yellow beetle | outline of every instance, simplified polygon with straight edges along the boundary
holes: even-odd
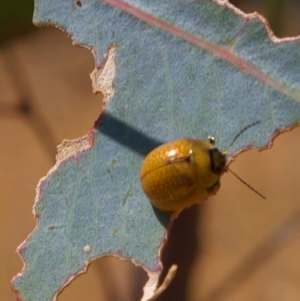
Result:
[[[146,195],[155,207],[164,211],[180,211],[196,203],[201,203],[209,197],[217,192],[220,186],[220,176],[224,173],[226,164],[226,155],[222,153],[210,143],[200,140],[186,139],[182,139],[161,145],[149,153],[145,159],[140,172],[142,187]]]
[[[200,140],[188,139],[182,139],[164,144],[156,148],[147,155],[142,165],[140,173],[141,184],[144,192],[154,206],[163,211],[171,212],[180,211],[194,204],[203,202],[210,196],[216,194],[220,187],[220,178],[223,173],[228,170],[226,163],[226,151],[221,152],[213,145],[214,141],[211,137],[208,142]],[[230,146],[232,145],[241,133],[258,122],[255,122],[242,130],[234,139]],[[245,184],[261,196],[264,197],[250,186],[233,173],[237,177]]]

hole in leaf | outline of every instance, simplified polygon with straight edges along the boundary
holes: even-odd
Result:
[[[147,274],[139,267],[135,267],[131,262],[119,260],[120,259],[109,257],[101,258],[94,261],[89,265],[87,273],[83,273],[71,282],[69,286],[64,289],[60,295],[59,293],[58,301],[79,301],[83,300],[88,301],[100,300],[105,301],[117,300],[130,301],[137,301],[141,299],[143,291],[143,287],[147,280]]]
[[[264,0],[266,1],[256,0],[249,1],[243,0],[230,0],[230,3],[237,7],[246,13],[252,13],[256,11],[263,16],[268,20],[269,25],[274,33],[276,37],[296,36],[299,35],[300,22],[299,18],[300,10],[300,5],[299,1],[291,0]]]

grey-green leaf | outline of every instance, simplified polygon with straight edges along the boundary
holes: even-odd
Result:
[[[28,301],[50,301],[74,275],[79,274],[92,259],[111,254],[132,260],[150,271],[161,271],[161,265],[158,253],[164,243],[169,219],[168,215],[153,209],[140,187],[139,170],[143,159],[147,153],[160,143],[186,137],[206,140],[208,135],[214,135],[219,150],[226,150],[239,130],[256,121],[261,122],[243,133],[227,152],[231,155],[251,145],[262,148],[268,145],[275,134],[298,123],[300,119],[300,43],[296,38],[284,41],[272,40],[262,19],[254,15],[244,15],[225,2],[216,3],[210,0],[192,1],[128,0],[124,2],[116,0],[35,0],[34,22],[38,25],[54,25],[66,31],[75,43],[92,49],[95,55],[96,69],[101,71],[103,59],[112,47],[116,50],[114,60],[113,93],[105,95],[108,102],[93,130],[82,140],[86,146],[63,156],[39,185],[35,210],[38,226],[19,249],[26,267],[13,281],[13,287],[20,299]]]

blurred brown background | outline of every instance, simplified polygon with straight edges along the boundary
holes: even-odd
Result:
[[[174,262],[179,264],[178,274],[169,288],[158,300],[200,301],[243,300],[289,301],[300,300],[300,187],[299,183],[300,165],[300,129],[296,128],[291,132],[287,132],[275,139],[272,149],[258,153],[255,149],[237,157],[231,168],[250,184],[267,196],[267,200],[263,200],[229,174],[222,177],[222,188],[217,196],[200,206],[195,206],[184,212],[175,223],[171,233],[170,242],[164,252],[166,267]],[[44,176],[54,163],[56,147],[63,139],[80,137],[89,130],[98,116],[101,102],[100,96],[93,96],[88,74],[94,69],[93,56],[85,49],[73,47],[65,34],[53,28],[35,28],[31,24],[33,1],[2,1],[0,11],[0,182],[1,209],[0,214],[0,300],[15,301],[17,296],[11,291],[9,283],[12,277],[21,270],[23,265],[19,256],[14,253],[17,247],[35,227],[31,210],[35,195],[35,188],[40,178]],[[104,258],[91,263],[88,273],[80,276],[59,296],[59,301],[84,300],[137,301],[142,293],[142,284],[146,278],[144,272],[130,263]],[[275,33],[279,37],[300,35],[300,4],[298,0],[231,1],[247,13],[258,11],[268,18]]]

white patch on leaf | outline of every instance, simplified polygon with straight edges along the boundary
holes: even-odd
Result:
[[[176,265],[172,265],[167,274],[161,286],[157,287],[161,271],[152,272],[148,271],[147,271],[149,278],[143,289],[144,293],[142,298],[141,301],[148,301],[155,300],[169,285],[173,279],[175,275],[177,270],[177,266]]]
[[[90,245],[86,245],[86,247],[85,245],[83,249],[85,253],[90,253],[91,251],[91,246]]]
[[[106,53],[103,63],[98,67],[96,67],[90,75],[92,82],[93,91],[96,95],[99,92],[103,94],[104,98],[104,103],[106,103],[109,99],[113,97],[114,93],[114,89],[113,82],[116,72],[116,68],[115,57],[117,49],[117,45],[112,45]]]

